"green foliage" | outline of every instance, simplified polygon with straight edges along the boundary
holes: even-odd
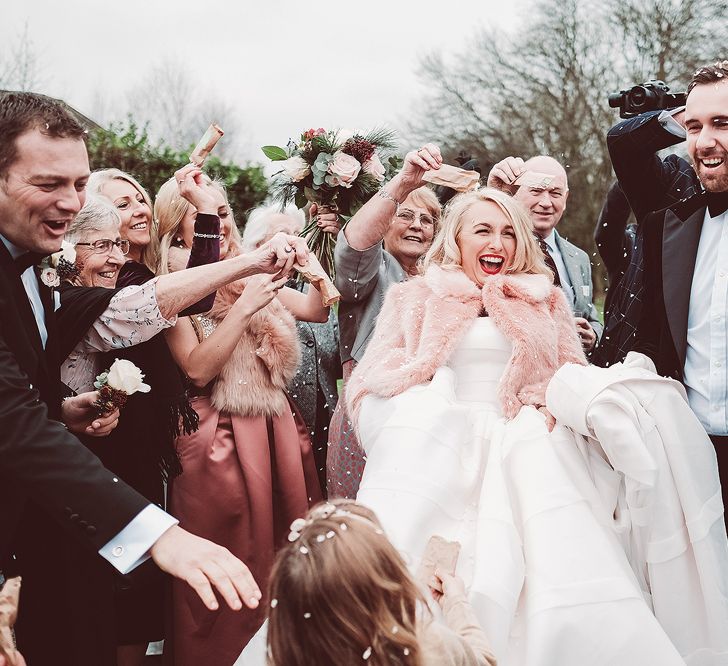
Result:
[[[397,147],[396,135],[394,131],[386,127],[379,127],[371,130],[361,138],[377,146],[379,150],[383,153],[393,152]]]
[[[288,153],[283,148],[276,146],[263,146],[261,149],[266,156],[273,161],[277,161],[286,160],[288,157]]]
[[[92,170],[115,167],[132,175],[147,189],[152,199],[163,183],[173,176],[175,171],[189,162],[188,156],[192,149],[179,152],[163,145],[153,145],[145,129],[130,119],[126,123],[113,125],[108,129],[99,129],[89,133],[88,150]],[[205,172],[212,178],[222,181],[226,187],[229,200],[239,226],[243,226],[247,213],[264,201],[268,193],[268,182],[261,165],[250,164],[242,166],[222,161],[211,155],[205,163]]]
[[[385,181],[389,181],[402,169],[404,161],[403,158],[398,155],[393,155],[388,158],[384,164],[385,168]]]

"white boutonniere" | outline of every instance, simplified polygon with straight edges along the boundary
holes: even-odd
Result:
[[[60,286],[61,280],[72,280],[80,275],[81,266],[76,261],[77,256],[74,245],[63,240],[61,250],[43,259],[40,265],[40,277],[42,282],[47,286],[52,288]]]

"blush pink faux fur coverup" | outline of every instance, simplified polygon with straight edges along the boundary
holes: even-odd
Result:
[[[458,268],[433,265],[422,275],[391,287],[386,296],[371,340],[363,357],[347,383],[345,399],[356,424],[361,399],[369,393],[382,397],[394,396],[415,385],[429,381],[437,369],[445,364],[464,334],[483,309],[512,344],[513,350],[499,384],[498,394],[505,418],[513,418],[523,404],[542,404],[546,384],[562,365],[569,362],[586,365],[586,360],[578,337],[573,314],[561,289],[552,285],[544,275],[499,275],[488,278],[481,290]]]

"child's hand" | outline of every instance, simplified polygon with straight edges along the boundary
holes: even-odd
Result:
[[[445,597],[450,597],[465,596],[465,586],[463,580],[458,576],[454,576],[437,570],[434,575],[429,584],[430,590],[433,597],[442,607]]]

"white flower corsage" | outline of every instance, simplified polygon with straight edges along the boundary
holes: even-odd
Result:
[[[49,287],[59,287],[61,280],[72,280],[80,275],[81,267],[76,261],[77,256],[74,245],[63,240],[61,250],[43,259],[40,265],[40,276],[42,283]]]
[[[120,409],[125,405],[129,395],[139,392],[146,393],[150,391],[151,387],[143,382],[144,375],[138,367],[130,361],[123,359],[116,359],[109,370],[97,376],[94,385],[99,392],[99,397],[94,405],[101,414],[110,413],[116,409]]]

